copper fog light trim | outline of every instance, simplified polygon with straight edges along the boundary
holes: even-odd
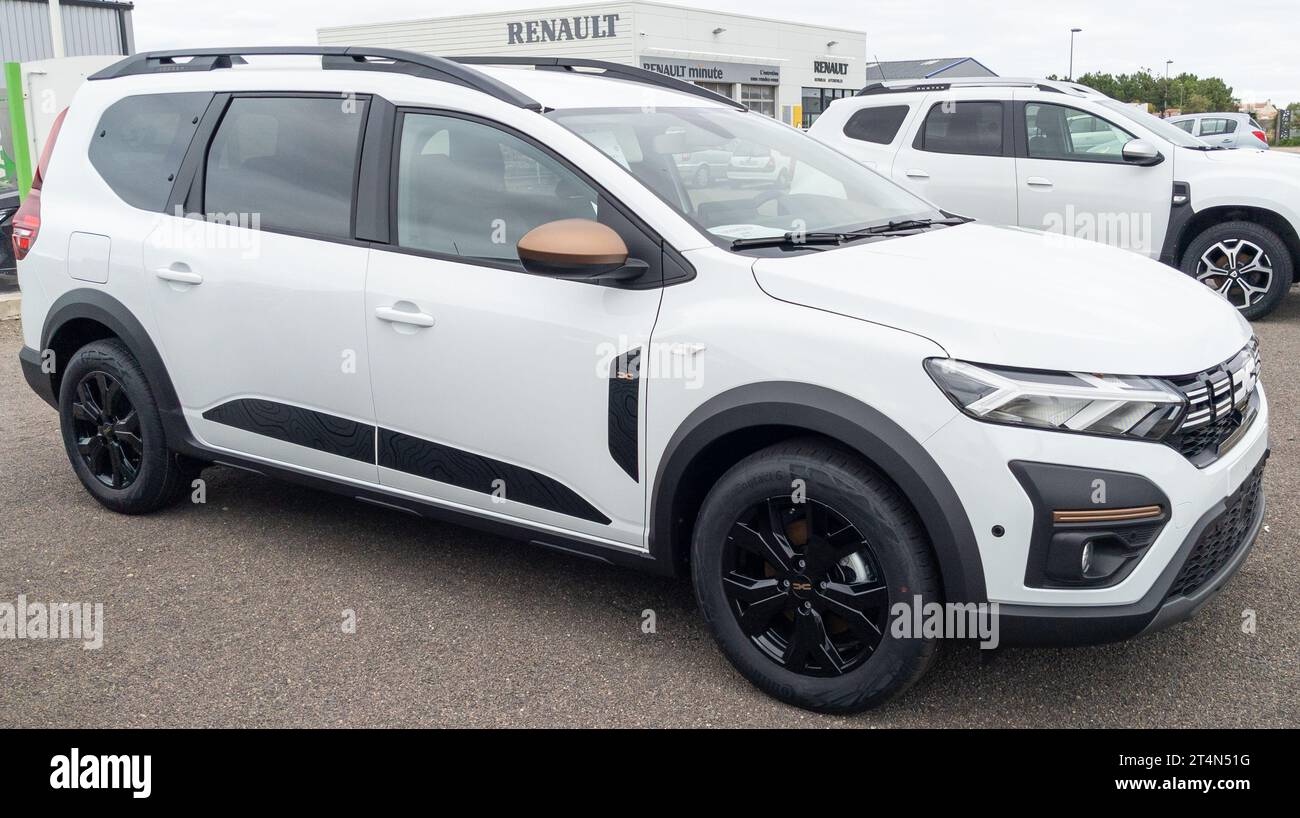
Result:
[[[1115,522],[1139,520],[1156,518],[1162,515],[1163,511],[1160,505],[1145,506],[1129,508],[1053,511],[1053,522],[1057,524],[1067,523],[1104,522]]]

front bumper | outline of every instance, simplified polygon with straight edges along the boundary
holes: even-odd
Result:
[[[1141,601],[1122,606],[1063,606],[999,605],[999,641],[1005,645],[1085,645],[1118,641],[1162,629],[1190,618],[1226,585],[1244,562],[1262,527],[1266,504],[1262,486],[1264,460],[1236,491],[1207,511],[1192,528],[1174,556]]]

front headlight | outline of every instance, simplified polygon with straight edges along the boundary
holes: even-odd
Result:
[[[1020,370],[977,365],[946,358],[926,359],[925,367],[938,386],[964,413],[983,421],[1048,429],[1114,436],[1124,436],[1158,442],[1176,428],[1187,402],[1179,391],[1157,378]]]

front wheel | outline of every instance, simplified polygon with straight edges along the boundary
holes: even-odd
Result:
[[[888,623],[895,603],[936,602],[940,596],[939,576],[920,522],[895,488],[856,457],[815,439],[776,444],[747,458],[728,471],[712,489],[701,508],[692,545],[692,570],[697,599],[715,639],[736,668],[760,689],[787,703],[822,712],[853,712],[873,707],[904,690],[924,673],[938,649],[935,639],[894,636]]]
[[[1235,221],[1216,225],[1205,230],[1192,241],[1182,259],[1181,269],[1224,297],[1250,321],[1268,315],[1278,306],[1293,282],[1293,265],[1288,247],[1276,233],[1254,222]]]

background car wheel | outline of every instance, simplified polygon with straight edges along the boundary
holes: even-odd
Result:
[[[697,598],[713,635],[736,668],[760,689],[787,703],[822,712],[853,712],[872,707],[903,691],[924,673],[938,650],[934,639],[893,637],[888,626],[891,605],[921,596],[924,603],[940,600],[940,580],[929,545],[912,510],[893,486],[855,457],[821,441],[810,439],[780,443],[750,456],[729,470],[710,491],[699,514],[692,545],[692,572]]]
[[[1235,221],[1212,226],[1195,238],[1184,254],[1181,270],[1221,294],[1249,320],[1260,318],[1275,310],[1293,283],[1293,265],[1288,247],[1272,230],[1252,222]]]
[[[68,363],[60,387],[60,422],[65,448],[76,474],[91,495],[104,506],[119,513],[135,514],[151,512],[173,502],[188,486],[187,478],[197,473],[198,463],[181,459],[167,448],[161,418],[154,396],[138,362],[119,340],[98,340],[78,350]]]

